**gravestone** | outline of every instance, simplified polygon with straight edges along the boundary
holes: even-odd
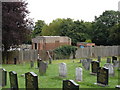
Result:
[[[25,73],[25,80],[26,90],[38,90],[38,76],[33,72],[27,72],[29,73]]]
[[[96,75],[97,73],[97,71],[100,66],[99,61],[92,61],[91,64],[91,72],[92,70],[91,74],[93,75]]]
[[[113,64],[107,63],[103,66],[107,68],[108,68],[109,72],[110,77],[111,76],[115,76],[113,75],[115,74]]]
[[[10,82],[10,86],[12,90],[18,90],[18,84],[17,73],[15,71],[11,71],[10,73],[9,71]]]
[[[14,64],[17,64],[17,60],[18,59],[14,58]]]
[[[38,59],[37,60],[37,65],[38,69],[40,65],[40,62],[42,62],[42,59],[40,58]]]
[[[111,63],[111,58],[107,58],[107,62],[105,63]]]
[[[79,90],[79,84],[76,83],[72,80],[63,80],[63,86],[62,90]]]
[[[31,60],[30,63],[30,67],[33,68],[34,66],[34,61]]]
[[[112,63],[114,63],[114,61],[117,61],[117,57],[116,56],[112,56]]]
[[[91,69],[90,68],[90,61],[86,61],[88,60],[86,59],[82,61],[82,66],[87,70]]]
[[[2,85],[0,85],[1,86],[6,86],[7,84],[7,71],[3,68],[1,68],[0,71],[1,74],[2,72],[1,76],[2,74],[2,79],[1,82],[2,80]]]
[[[114,64],[114,67],[118,68],[119,66],[119,61],[114,61],[113,66]]]
[[[100,67],[98,68],[97,77],[97,85],[104,86],[108,86],[108,85],[109,73],[108,75],[109,70],[108,69],[104,67],[105,68]]]
[[[98,61],[101,62],[101,56],[98,56]]]
[[[40,61],[39,64],[39,71],[40,75],[44,75],[46,73],[47,67],[48,67],[46,62]]]
[[[60,63],[59,66],[59,76],[64,77],[68,76],[67,75],[67,68],[66,63]]]
[[[76,81],[82,81],[82,68],[78,67],[77,69],[76,67]]]

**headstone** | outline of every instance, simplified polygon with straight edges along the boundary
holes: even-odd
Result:
[[[86,61],[88,60],[86,59],[82,61],[82,66],[87,70],[91,69],[90,68],[90,62]]]
[[[92,61],[93,60],[89,58],[85,59],[87,60],[87,62],[91,63]]]
[[[98,56],[98,61],[101,62],[101,56]]]
[[[1,73],[2,77],[2,85],[0,85],[1,86],[6,86],[7,84],[7,71],[3,68],[1,68],[0,71],[2,74]]]
[[[38,90],[38,76],[33,72],[27,72],[29,73],[25,73],[25,81],[26,83],[25,82],[26,88],[26,90]]]
[[[30,63],[30,67],[33,68],[34,66],[34,61],[31,60]]]
[[[39,66],[39,71],[40,75],[44,75],[46,73],[47,67],[47,63],[42,61],[40,61]]]
[[[77,69],[76,67],[76,81],[82,81],[82,68],[78,67]]]
[[[114,61],[113,66],[114,64],[114,67],[118,68],[119,66],[119,61]]]
[[[92,70],[91,74],[96,75],[97,73],[97,71],[100,66],[99,61],[92,61],[91,64],[91,70]]]
[[[18,59],[14,58],[14,64],[17,64],[17,60]]]
[[[79,90],[79,85],[72,80],[63,80],[63,89],[61,90]]]
[[[109,72],[110,77],[111,76],[114,76],[114,69],[113,64],[107,63],[103,66],[107,68],[108,68]]]
[[[67,75],[67,68],[66,63],[60,63],[59,66],[59,76],[64,77],[68,76]]]
[[[39,58],[37,60],[37,67],[39,68],[40,63],[42,60],[43,59]]]
[[[18,84],[17,73],[14,71],[10,71],[12,72],[9,72],[10,81],[10,85],[12,90],[18,90]]]
[[[107,62],[105,63],[111,63],[111,58],[107,58]]]
[[[103,68],[99,67],[98,69],[97,76],[97,84],[101,86],[108,86],[108,82],[109,76],[108,72],[109,72],[107,68]]]
[[[114,61],[117,61],[117,57],[116,56],[112,56],[112,63],[114,63]]]

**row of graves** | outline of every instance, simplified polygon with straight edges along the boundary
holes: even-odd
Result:
[[[100,67],[101,57],[100,58],[99,56],[97,61],[93,61],[92,59],[88,59],[80,60],[79,64],[80,63],[82,63],[82,65],[85,69],[86,70],[90,70],[90,64],[91,66],[91,70],[90,74],[95,76],[97,77],[97,81],[98,82],[94,83],[100,86],[109,86],[109,76],[113,76],[113,78],[115,74],[114,69],[114,68],[118,68],[119,67],[119,63],[117,59],[118,58],[114,56],[114,58],[113,56],[111,61],[111,58],[107,58],[106,65],[105,63],[104,67]],[[28,72],[22,75],[25,76],[25,86],[27,90],[30,90],[28,89],[32,88],[32,90],[37,90],[41,87],[38,87],[38,75],[33,72]],[[63,81],[62,89],[65,90],[79,90],[79,84],[76,83],[72,80],[63,80],[62,83]],[[11,71],[10,73],[9,71],[10,85],[11,89],[18,89],[19,87],[18,83],[17,74],[15,71]],[[40,75],[44,75],[45,74],[48,67],[48,64],[40,59],[38,59],[37,66],[37,67],[39,70]],[[59,66],[59,76],[62,77],[67,77],[67,67],[66,63],[60,63]],[[76,75],[75,80],[78,81],[82,81],[83,71],[81,67],[77,67],[76,70]],[[0,69],[2,72],[2,85],[0,86],[6,86],[7,82],[7,71],[4,69]],[[30,64],[31,68],[34,67],[34,62],[30,61],[32,62]],[[120,88],[119,84],[117,87],[118,88]]]

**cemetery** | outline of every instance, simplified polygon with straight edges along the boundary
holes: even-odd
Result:
[[[72,59],[56,60],[52,60],[52,64],[49,64],[49,62],[40,60],[39,61],[27,62],[19,64],[11,64],[7,65],[5,64],[1,65],[3,66],[1,70],[2,70],[2,88],[25,88],[28,90],[31,88],[34,90],[38,90],[38,88],[60,88],[64,90],[78,90],[81,88],[115,88],[118,83],[118,67],[114,67],[114,65],[112,62],[110,63],[107,62],[107,57],[101,57],[101,62],[97,61],[100,59],[96,58],[90,58]],[[110,57],[112,61],[112,57]],[[86,66],[86,67],[84,66],[85,64]],[[73,88],[75,89],[70,89]],[[32,62],[32,66],[31,64]],[[92,73],[94,74],[91,74]],[[69,89],[66,89],[67,88]]]

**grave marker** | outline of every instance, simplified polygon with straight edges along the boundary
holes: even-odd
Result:
[[[78,67],[77,69],[76,67],[76,81],[82,81],[82,68]]]
[[[34,61],[31,60],[30,63],[30,67],[33,68],[34,66]]]
[[[112,63],[114,63],[114,61],[117,61],[117,57],[116,56],[112,56]]]
[[[44,75],[46,73],[47,67],[48,67],[46,62],[40,61],[39,64],[39,71],[40,75]]]
[[[114,71],[113,64],[107,63],[103,66],[107,68],[108,68],[109,72],[109,74],[110,76],[114,76]]]
[[[91,73],[92,75],[96,75],[97,73],[98,67],[100,67],[99,61],[92,61],[91,64],[91,68],[92,72]]]
[[[98,61],[101,62],[101,56],[98,56]]]
[[[97,76],[97,85],[104,86],[108,86],[108,82],[109,76],[108,72],[109,72],[107,68],[103,68],[99,67],[98,69]]]
[[[63,89],[61,90],[79,90],[79,85],[72,80],[63,80]]]
[[[29,73],[25,73],[25,80],[26,90],[38,90],[38,76],[33,72],[27,72]]]
[[[9,72],[10,81],[10,85],[12,90],[18,90],[18,84],[17,73],[14,71],[10,71],[12,72]]]
[[[105,63],[111,63],[111,58],[107,58],[107,62]]]
[[[67,75],[67,68],[66,63],[60,63],[59,66],[59,76],[64,77],[68,76]]]
[[[1,73],[2,77],[2,86],[6,86],[7,84],[7,71],[3,68],[1,68],[0,71],[2,74]]]

